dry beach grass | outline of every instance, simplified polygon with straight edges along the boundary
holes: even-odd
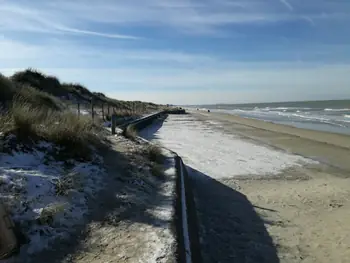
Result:
[[[102,116],[96,116],[93,122],[87,109],[79,116],[70,105],[79,100],[90,102],[91,96],[100,103],[110,103],[113,111],[123,119],[157,109],[157,105],[140,102],[124,102],[108,98],[102,94],[91,92],[79,84],[68,84],[60,83],[57,78],[31,70],[15,73],[11,78],[0,76],[0,197],[7,207],[21,236],[19,253],[5,262],[73,262],[115,262],[131,262],[157,259],[160,262],[173,262],[174,238],[170,226],[172,222],[172,200],[174,185],[173,175],[166,176],[164,165],[150,160],[154,156],[158,156],[155,150],[153,155],[148,154],[148,147],[119,136],[108,136],[106,130],[101,127]],[[61,100],[61,96],[73,97],[72,101]],[[136,137],[136,132],[130,137]]]

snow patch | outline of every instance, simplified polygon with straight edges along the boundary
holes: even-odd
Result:
[[[169,115],[160,129],[156,132],[154,141],[178,153],[186,164],[210,176],[218,178],[222,178],[240,175],[270,175],[277,174],[290,167],[299,166],[315,162],[297,155],[290,154],[246,141],[237,136],[228,134],[212,128],[213,124],[217,125],[217,122],[204,123],[188,115]]]
[[[35,253],[47,248],[51,242],[59,238],[64,238],[69,236],[73,226],[81,222],[88,211],[87,203],[87,199],[90,195],[94,195],[102,186],[102,176],[105,172],[101,167],[101,163],[102,159],[96,155],[92,163],[83,163],[72,160],[70,163],[72,168],[66,168],[63,164],[47,157],[46,153],[50,151],[55,146],[46,142],[42,142],[37,145],[37,150],[28,153],[20,152],[14,152],[11,154],[0,154],[0,198],[8,207],[12,215],[14,222],[18,224],[24,235],[29,238],[29,243],[22,246],[20,252],[23,255]],[[64,195],[57,193],[58,186],[66,188]],[[70,180],[69,184],[63,180]]]

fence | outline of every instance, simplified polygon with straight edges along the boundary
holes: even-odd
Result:
[[[94,103],[93,99],[91,102],[83,101],[78,101],[74,102],[70,101],[66,101],[66,102],[71,110],[80,116],[91,116],[92,120],[100,119],[104,121],[110,121],[113,114],[122,117],[140,116],[149,113],[154,112],[155,109],[150,107],[147,103],[133,102],[124,102],[124,105],[117,106],[114,104],[99,101]]]

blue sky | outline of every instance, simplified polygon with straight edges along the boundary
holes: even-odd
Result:
[[[297,100],[350,98],[350,0],[139,0],[109,0],[99,1],[79,0],[75,1],[63,0],[0,0],[0,72],[8,76],[17,70],[32,67],[57,76],[63,81],[80,82],[92,90],[101,92],[118,99],[151,101],[161,103],[192,104],[259,102]]]

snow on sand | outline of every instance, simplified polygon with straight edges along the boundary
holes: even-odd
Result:
[[[251,142],[243,140],[237,136],[231,135],[224,133],[219,130],[213,130],[212,125],[219,126],[219,124],[212,121],[205,123],[199,121],[188,115],[170,115],[156,133],[152,136],[152,129],[154,132],[154,127],[143,131],[140,136],[157,141],[166,147],[178,153],[183,159],[186,164],[208,175],[218,178],[223,178],[240,175],[254,175],[277,174],[284,170],[284,169],[314,162],[300,156],[290,154],[266,147],[254,144]]]
[[[68,237],[69,233],[73,226],[82,220],[85,213],[87,213],[87,198],[98,190],[102,183],[100,179],[105,170],[100,168],[101,158],[95,156],[94,162],[83,163],[72,160],[69,165],[69,169],[61,162],[55,161],[45,153],[52,150],[52,144],[42,142],[38,145],[37,149],[31,152],[13,152],[12,154],[0,153],[0,198],[8,207],[12,215],[14,222],[19,224],[21,230],[28,239],[28,244],[21,246],[21,254],[29,254],[38,252],[49,246],[51,241]]]

